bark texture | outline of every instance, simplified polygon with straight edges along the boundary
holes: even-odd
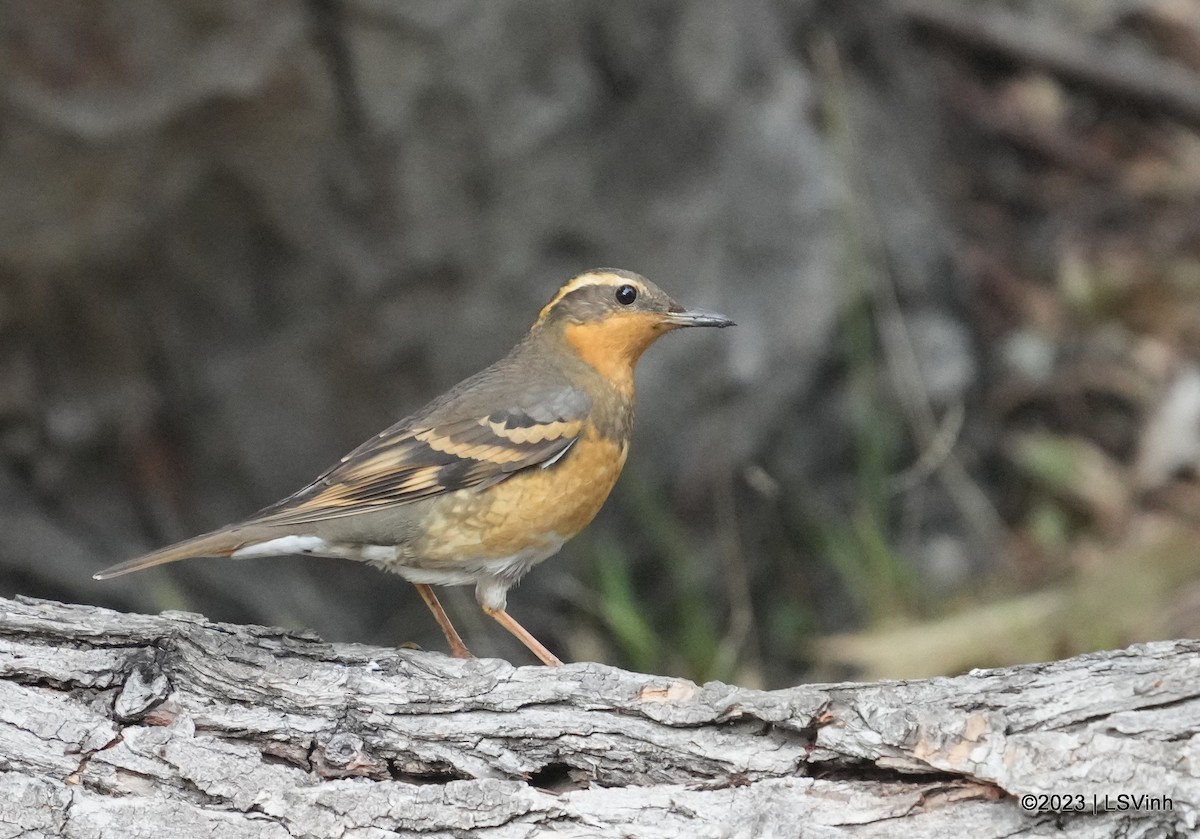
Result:
[[[0,600],[0,837],[303,837],[484,836],[964,836],[998,836],[1138,837],[1191,835],[1200,799],[1200,641],[1161,642],[1061,661],[913,682],[813,685],[768,692],[632,673],[588,662],[551,670],[490,660],[456,661],[439,654],[324,642],[316,636],[260,627],[217,624],[186,612],[147,616],[33,600]],[[1083,796],[1088,813],[1059,801],[1058,812],[1027,812],[1024,796]],[[1116,806],[1121,794],[1155,796],[1152,807],[1091,813],[1094,800]]]

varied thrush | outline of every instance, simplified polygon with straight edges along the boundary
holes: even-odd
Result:
[[[471,657],[430,586],[474,584],[478,604],[549,666],[562,662],[506,612],[506,593],[530,568],[551,556],[595,517],[616,481],[627,457],[634,411],[634,366],[646,348],[660,336],[680,327],[733,325],[720,314],[685,310],[651,282],[633,272],[598,268],[570,280],[556,292],[523,339],[503,358],[363,444],[306,487],[245,520],[95,573],[97,580],[197,556],[244,558],[299,554],[359,560],[399,574],[414,584],[446,637],[454,657]]]

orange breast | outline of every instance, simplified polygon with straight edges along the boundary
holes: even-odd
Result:
[[[606,500],[623,467],[629,444],[586,432],[560,462],[548,468],[533,467],[481,492],[473,489],[462,490],[440,499],[428,522],[419,552],[423,561],[435,564],[468,558],[501,558],[569,539],[590,523]]]

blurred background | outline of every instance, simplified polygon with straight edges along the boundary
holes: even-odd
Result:
[[[403,579],[334,559],[196,560],[100,584],[93,570],[245,516],[306,483],[351,448],[507,351],[562,280],[593,266],[617,266],[646,274],[685,304],[728,312],[739,327],[671,337],[642,359],[636,440],[624,476],[598,521],[510,594],[510,610],[563,658],[750,685],[948,673],[1200,632],[1200,7],[1194,0],[796,0],[387,2],[383,0],[7,0],[0,24],[0,591],[136,610],[188,609],[218,620],[312,628],[328,639],[445,649],[429,614]],[[449,590],[445,603],[474,651],[529,663],[529,654],[477,610],[470,589]]]

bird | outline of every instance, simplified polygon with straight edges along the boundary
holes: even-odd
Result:
[[[195,557],[253,558],[286,555],[307,555],[360,561],[396,573],[414,585],[446,638],[453,658],[472,658],[431,586],[473,585],[479,607],[525,645],[547,667],[563,662],[507,613],[507,592],[532,568],[553,555],[595,517],[618,479],[629,452],[635,401],[634,368],[644,351],[662,335],[684,327],[732,327],[730,318],[713,312],[685,309],[649,280],[625,269],[601,268],[584,272],[563,284],[539,313],[531,328],[507,355],[354,449],[304,488],[241,521],[107,568],[93,575],[99,580]]]

